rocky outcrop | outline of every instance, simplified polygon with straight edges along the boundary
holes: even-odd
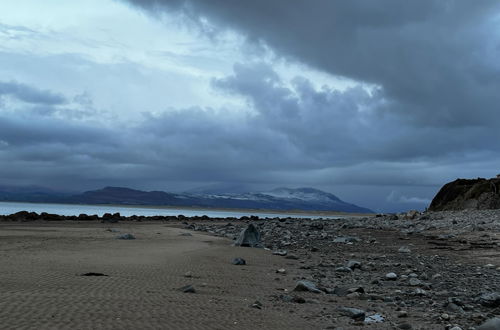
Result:
[[[443,186],[441,189],[431,202],[429,209],[431,211],[447,211],[454,210],[477,209],[500,209],[500,178],[487,179],[482,178],[474,179],[458,179]]]

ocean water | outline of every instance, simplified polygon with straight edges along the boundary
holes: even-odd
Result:
[[[0,202],[0,215],[6,215],[22,211],[34,212],[39,213],[44,212],[69,216],[83,214],[93,215],[96,214],[101,216],[105,213],[114,213],[118,212],[123,216],[130,216],[134,215],[143,216],[172,216],[183,215],[187,217],[192,216],[201,216],[206,215],[210,217],[238,217],[254,215],[264,218],[283,217],[308,218],[316,219],[321,218],[336,219],[342,216],[329,216],[315,214],[297,213],[274,213],[250,211],[238,211],[202,210],[175,208],[159,208],[149,207],[127,206],[97,205],[53,204],[11,202]]]

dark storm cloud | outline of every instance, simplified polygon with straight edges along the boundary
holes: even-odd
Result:
[[[61,95],[52,92],[47,90],[43,90],[36,88],[20,83],[13,81],[8,82],[4,82],[0,81],[0,99],[4,96],[10,96],[17,99],[28,103],[48,105],[53,105],[62,104],[66,102],[65,98]]]
[[[389,0],[370,2],[359,0],[350,1],[306,0],[293,1],[281,0],[269,1],[265,0],[247,1],[218,0],[214,1],[192,0],[130,0],[128,1],[157,14],[163,10],[178,12],[197,22],[209,21],[212,25],[221,29],[228,28],[242,32],[250,42],[264,43],[275,49],[280,56],[298,60],[332,74],[345,76],[380,86],[390,103],[380,111],[404,113],[406,120],[413,124],[439,126],[450,126],[491,125],[491,116],[498,118],[496,106],[500,101],[500,69],[497,59],[499,55],[498,20],[494,19],[499,12],[499,2],[486,0],[477,2],[444,0],[408,1]]]

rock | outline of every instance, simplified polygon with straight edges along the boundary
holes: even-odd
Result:
[[[356,269],[361,269],[361,264],[362,266],[361,262],[354,260],[349,260],[346,265],[346,267],[347,267],[353,270]]]
[[[496,209],[500,208],[500,184],[500,178],[495,178],[489,179],[479,178],[477,179],[458,179],[452,182],[445,184],[436,195],[429,206],[429,211],[465,210],[463,209]]]
[[[400,253],[411,253],[411,251],[409,247],[407,246],[403,246],[399,248],[398,251]]]
[[[287,251],[285,250],[276,250],[271,253],[274,255],[285,256],[287,255]]]
[[[244,228],[237,239],[234,244],[235,246],[250,247],[262,247],[260,240],[261,240],[261,235],[257,228],[252,224],[250,224],[245,228]]]
[[[364,320],[364,323],[368,324],[377,323],[381,323],[385,321],[385,319],[382,315],[378,314],[374,314],[372,315],[366,316]]]
[[[363,310],[355,308],[343,307],[339,307],[341,308],[338,308],[339,313],[344,316],[347,316],[353,319],[363,321],[365,320],[366,313]]]
[[[246,265],[246,260],[242,258],[235,258],[232,260],[232,264],[235,265]]]
[[[351,244],[356,242],[360,242],[362,240],[357,237],[354,237],[346,236],[344,237],[337,237],[332,241],[335,243],[351,243]]]
[[[338,267],[334,270],[337,272],[343,272],[348,273],[352,272],[352,269],[348,267]]]
[[[179,235],[179,236],[183,236],[187,237],[194,236],[190,233],[182,233],[180,234]]]
[[[193,277],[193,275],[191,271],[187,271],[184,275],[184,277],[189,278]]]
[[[79,276],[98,276],[96,277],[103,276],[110,276],[102,273],[91,272],[87,272],[89,273],[84,273]]]
[[[302,281],[298,281],[294,289],[292,290],[297,291],[307,291],[315,293],[321,293],[322,291],[317,288],[315,284],[309,281],[305,280],[300,280]]]
[[[415,278],[410,278],[409,283],[410,286],[420,286],[422,283],[419,279]]]
[[[448,330],[463,330],[461,327],[457,326],[453,326],[453,327]]]
[[[261,302],[257,301],[256,301],[251,305],[250,306],[251,308],[262,309],[263,306]]]
[[[187,285],[185,286],[184,286],[180,288],[179,287],[179,291],[182,291],[184,293],[196,293],[196,292],[195,288],[191,285]]]
[[[284,257],[287,259],[294,260],[298,260],[299,258],[298,256],[293,254],[290,254]]]
[[[277,268],[276,273],[281,274],[286,274],[286,270],[283,268],[279,268],[281,269],[278,269]]]
[[[389,272],[391,273],[387,273],[385,276],[385,279],[388,280],[396,280],[398,277],[396,273],[392,272]]]
[[[409,330],[413,328],[411,324],[404,322],[406,323],[402,323],[398,325],[398,328],[401,329],[405,330]]]
[[[486,321],[486,322],[477,327],[476,330],[499,330],[500,328],[500,318],[496,317]]]
[[[397,313],[397,317],[400,318],[404,318],[408,317],[408,312],[406,311],[398,311]]]
[[[415,210],[411,210],[409,211],[405,214],[404,218],[408,220],[414,220],[417,216],[418,215],[420,214],[419,211]]]
[[[500,306],[500,293],[496,292],[492,292],[494,293],[485,293],[480,296],[478,300],[481,305],[488,307],[496,307]]]
[[[126,234],[124,234],[117,237],[117,239],[128,240],[133,240],[137,238],[133,235],[128,233]]]

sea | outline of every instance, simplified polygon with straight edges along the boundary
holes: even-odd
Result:
[[[0,215],[7,215],[22,211],[34,212],[39,213],[43,212],[68,216],[78,215],[80,214],[97,215],[101,216],[106,213],[114,213],[118,212],[123,216],[130,216],[134,215],[141,216],[172,216],[183,215],[187,217],[207,215],[205,216],[222,218],[231,217],[239,217],[255,215],[261,218],[290,217],[294,218],[329,219],[335,219],[342,218],[342,216],[323,215],[315,213],[293,213],[263,212],[252,210],[239,210],[235,211],[231,210],[192,209],[140,206],[108,205],[93,205],[71,204],[56,204],[13,202],[0,202]]]

